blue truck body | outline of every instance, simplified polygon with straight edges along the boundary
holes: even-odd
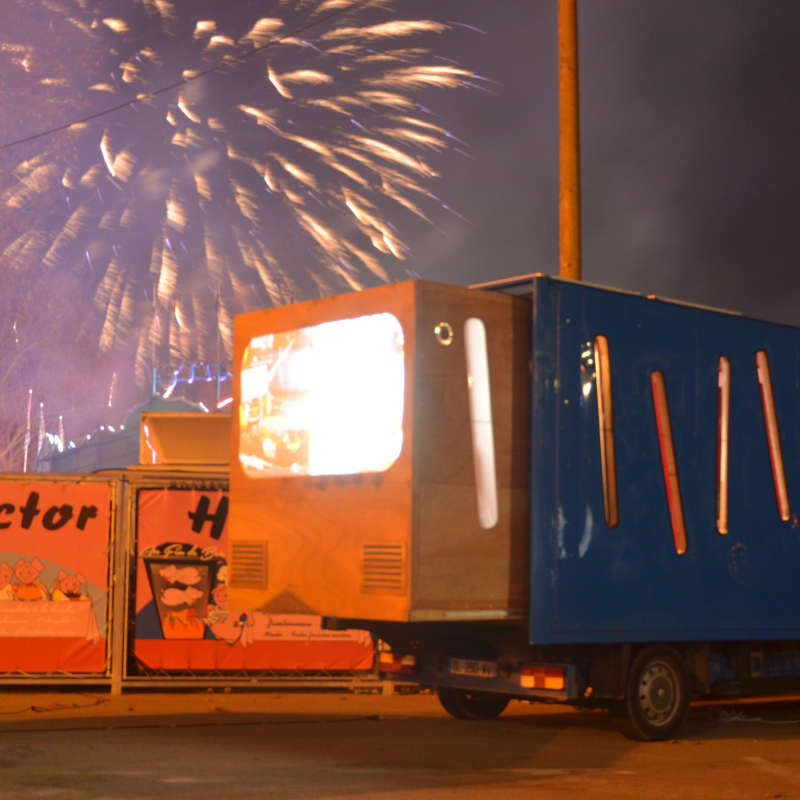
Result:
[[[387,626],[360,620],[408,656],[384,658],[387,670],[435,687],[445,708],[456,717],[487,718],[501,712],[509,697],[606,706],[628,735],[645,740],[675,736],[686,718],[691,697],[765,694],[800,690],[800,523],[800,329],[723,311],[536,275],[478,287],[531,298],[531,439],[518,444],[530,449],[529,608],[523,631],[502,623]],[[604,465],[603,424],[599,419],[598,337],[605,339],[609,396],[605,417],[614,452]],[[671,430],[671,461],[665,461],[664,416]],[[658,416],[653,375],[659,374],[664,397]],[[608,515],[609,494],[616,495],[616,510]],[[721,523],[722,494],[725,500],[725,521]],[[611,488],[606,470],[615,472]]]
[[[796,578],[800,565],[800,329],[748,319],[733,314],[544,278],[535,278],[533,295],[532,466],[531,563],[529,637],[531,643],[711,641],[800,639],[800,594]],[[620,522],[611,529],[604,522],[596,390],[587,380],[592,339],[599,334],[607,336],[610,354]],[[664,482],[650,381],[652,371],[660,370],[665,378],[687,542],[686,553],[676,554]],[[718,457],[718,361],[724,355],[730,362],[729,523],[727,533],[720,533],[716,525]],[[758,350],[768,354],[790,510],[789,519],[780,519],[755,357]]]
[[[237,320],[236,357],[238,375],[232,470],[232,540],[241,540],[241,561],[232,545],[232,587],[256,607],[286,613],[301,607],[327,616],[327,626],[369,629],[377,640],[385,673],[435,687],[446,709],[457,717],[495,717],[512,697],[608,706],[640,739],[668,738],[680,728],[693,696],[800,690],[800,439],[800,328],[754,320],[731,313],[536,274],[466,289],[416,281],[244,315]],[[392,455],[337,467],[342,452],[371,452],[374,436],[386,433]],[[309,466],[327,441],[335,443],[318,469]],[[340,342],[314,361],[312,344]],[[396,411],[383,428],[376,422],[383,407]],[[331,326],[353,334],[332,340]],[[328,429],[308,409],[323,409]]]

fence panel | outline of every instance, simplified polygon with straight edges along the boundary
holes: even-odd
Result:
[[[253,673],[342,673],[372,669],[374,652],[371,638],[366,631],[323,631],[320,617],[307,614],[269,614],[254,610],[234,610],[229,607],[227,593],[227,491],[188,485],[184,479],[181,486],[140,486],[135,489],[136,563],[131,583],[133,623],[129,643],[133,656],[131,669],[138,674],[154,674]]]
[[[31,480],[30,476],[0,475],[0,676],[50,677],[55,676],[106,676],[109,671],[109,649],[108,644],[110,558],[117,482],[67,477],[61,479]]]

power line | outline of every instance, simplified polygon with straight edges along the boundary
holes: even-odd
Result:
[[[343,15],[360,5],[367,5],[372,0],[353,0],[349,4],[317,19],[306,23],[285,34],[273,37],[263,44],[237,56],[231,56],[206,69],[168,85],[144,94],[139,94],[129,100],[63,124],[46,129],[6,143],[0,143],[0,151],[4,150],[45,137],[94,120],[151,99],[198,80],[232,65],[244,62],[252,56],[286,40],[294,37],[314,27]]]

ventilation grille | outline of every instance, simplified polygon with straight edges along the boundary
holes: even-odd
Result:
[[[405,584],[405,561],[403,544],[388,544],[370,545],[363,545],[362,570],[362,592],[373,593],[403,593]]]
[[[229,586],[236,588],[247,588],[260,589],[267,588],[267,543],[263,541],[232,541],[230,550],[231,558],[229,580]]]

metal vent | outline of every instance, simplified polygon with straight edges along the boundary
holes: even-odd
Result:
[[[230,566],[229,583],[230,587],[262,589],[267,587],[267,543],[263,541],[232,541],[230,550],[231,558]]]
[[[405,556],[403,544],[367,544],[363,546],[362,567],[362,592],[377,593],[403,593],[405,584]]]

